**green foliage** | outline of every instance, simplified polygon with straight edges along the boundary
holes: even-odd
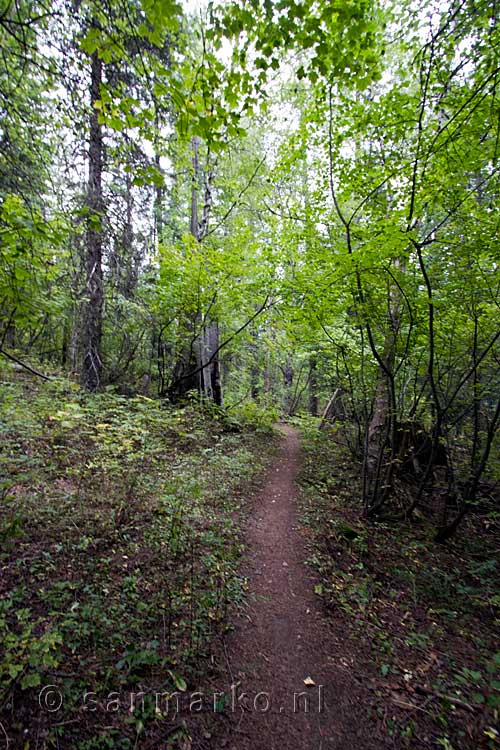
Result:
[[[14,531],[10,505],[4,502],[0,507],[2,585],[6,593],[0,615],[0,705],[5,706],[7,699],[37,705],[35,691],[26,699],[22,694],[54,683],[61,691],[64,707],[60,713],[75,729],[65,734],[64,742],[73,747],[90,740],[95,730],[81,718],[80,705],[82,693],[90,691],[102,696],[117,690],[123,703],[129,690],[145,687],[152,691],[185,690],[202,658],[212,652],[215,636],[226,629],[228,607],[243,600],[244,582],[237,571],[241,547],[236,519],[243,476],[247,482],[265,465],[255,431],[235,432],[222,414],[211,415],[194,404],[181,408],[164,408],[159,402],[143,397],[126,398],[110,391],[90,396],[73,383],[61,378],[39,386],[6,373],[0,388],[2,405],[0,473],[11,477],[4,496],[15,497],[16,511],[22,520],[21,535]],[[130,724],[126,711],[109,737],[121,747],[133,739],[139,721],[145,737],[155,737],[157,716],[139,707]],[[75,674],[62,681],[58,675]]]
[[[308,1],[298,4],[289,4],[284,13],[279,3],[244,3],[234,2],[229,6],[213,11],[215,32],[226,37],[241,39],[233,53],[233,63],[253,62],[257,87],[263,90],[269,75],[280,68],[283,51],[299,51],[299,64],[294,60],[296,77],[300,80],[306,78],[313,84],[338,77],[347,85],[365,86],[376,77],[377,48],[377,38],[380,31],[379,10],[376,5],[363,2],[340,2],[333,6],[328,2],[312,2]]]
[[[0,683],[3,692],[18,684],[22,690],[39,686],[50,671],[57,668],[62,658],[62,635],[57,629],[53,629],[41,618],[35,619],[29,609],[16,607],[14,610],[12,599],[6,599],[1,602],[0,617],[0,633],[2,645],[2,654],[0,666]],[[39,634],[40,627],[47,627],[45,631]]]
[[[49,312],[57,315],[61,308],[64,298],[64,290],[53,288],[59,272],[63,255],[63,244],[67,234],[67,227],[63,218],[57,216],[50,222],[37,209],[27,206],[19,196],[9,194],[4,196],[0,203],[0,276],[1,322],[4,327],[17,325],[23,328],[36,324]]]
[[[437,736],[443,736],[442,728],[446,726],[448,741],[452,747],[460,747],[466,728],[466,718],[478,714],[474,730],[486,734],[492,748],[496,740],[494,727],[498,701],[498,675],[499,659],[495,634],[497,611],[493,599],[499,584],[494,575],[496,539],[482,536],[474,529],[452,549],[438,548],[432,542],[428,520],[421,517],[418,528],[400,528],[391,523],[372,525],[353,511],[352,496],[360,491],[359,465],[352,461],[346,446],[332,441],[332,435],[304,435],[305,457],[301,478],[302,490],[302,522],[308,526],[309,560],[319,578],[313,591],[323,600],[337,628],[342,629],[345,652],[355,654],[358,667],[369,673],[377,696],[379,717],[383,719],[390,707],[393,723],[386,728],[391,736],[406,739],[432,725]],[[408,728],[407,715],[412,705],[420,715],[432,700],[432,710],[415,718],[416,726]],[[459,710],[453,700],[474,707]],[[397,701],[404,704],[398,712]]]
[[[278,409],[272,407],[261,405],[252,400],[249,400],[235,407],[231,413],[231,423],[235,423],[246,429],[250,428],[255,429],[259,432],[270,432],[278,420]]]
[[[0,666],[4,703],[41,684],[55,669],[71,676],[64,685],[69,717],[45,739],[47,745],[130,747],[157,721],[150,704],[98,739],[72,734],[81,675],[74,666],[79,659],[91,687],[165,684],[184,690],[197,657],[209,655],[214,636],[226,626],[226,609],[243,598],[244,587],[237,571],[240,543],[234,519],[241,478],[258,470],[259,444],[282,414],[301,427],[308,453],[305,475],[310,481],[306,518],[315,538],[310,560],[321,576],[315,593],[369,633],[376,677],[412,680],[419,663],[406,673],[398,648],[430,654],[448,629],[465,643],[472,613],[487,621],[499,604],[491,539],[498,524],[495,483],[498,478],[498,201],[498,26],[492,3],[371,3],[366,0],[210,3],[206,13],[190,19],[176,0],[144,0],[47,4],[20,0],[0,12],[0,346],[28,365],[39,356],[44,370],[76,375],[86,361],[85,311],[95,283],[101,293],[93,332],[104,375],[101,393],[91,397],[62,377],[37,389],[22,365],[3,362],[1,427],[0,544],[8,605],[2,610]],[[439,525],[468,507],[481,550],[471,544],[456,565],[429,544],[430,518]],[[447,451],[448,475],[414,466],[417,451],[400,452],[398,427],[407,424]],[[493,708],[488,656],[474,646],[470,662],[456,669],[468,698],[488,710]],[[373,510],[380,496],[394,517],[415,521],[408,540],[405,526],[364,526],[358,510]],[[339,401],[319,435],[317,417],[335,392]],[[224,406],[212,406],[205,376],[213,363],[209,387],[222,390]],[[410,720],[399,735],[409,745],[418,734]],[[365,461],[354,465],[344,451],[329,460],[338,444]],[[100,86],[89,92],[91,67],[98,64]],[[435,741],[451,748],[455,740],[449,729]],[[184,403],[182,408],[150,399],[153,394]],[[376,555],[393,571],[388,587]],[[395,612],[403,630],[390,631]],[[89,264],[91,239],[98,249]],[[447,725],[449,710],[435,719]]]
[[[458,685],[466,687],[468,691],[472,690],[472,698],[475,704],[481,705],[486,704],[494,709],[498,709],[500,705],[500,682],[498,679],[500,672],[500,653],[496,653],[486,664],[484,670],[472,670],[468,668],[463,668],[460,673],[456,675],[456,680]]]

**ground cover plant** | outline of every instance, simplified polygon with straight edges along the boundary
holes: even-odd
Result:
[[[146,747],[172,730],[179,717],[158,715],[167,705],[156,706],[152,694],[184,691],[215,671],[211,664],[217,635],[228,627],[227,607],[242,600],[245,582],[237,572],[241,546],[238,524],[242,488],[247,488],[266,462],[259,446],[263,434],[215,413],[204,412],[195,405],[170,409],[141,396],[123,397],[111,391],[90,398],[78,385],[61,378],[49,383],[34,383],[30,376],[7,375],[4,369],[0,392],[2,401],[1,500],[0,718],[12,741],[25,748],[46,747]],[[47,704],[39,705],[40,690],[54,684],[56,693],[46,696]],[[147,697],[130,708],[130,693],[145,691]]]
[[[345,668],[360,670],[373,695],[367,710],[367,720],[381,723],[396,747],[493,748],[498,744],[498,717],[500,698],[500,655],[497,638],[499,617],[498,554],[500,538],[495,497],[489,497],[476,507],[459,539],[448,545],[434,544],[432,514],[423,512],[411,523],[402,525],[393,519],[367,526],[353,509],[352,497],[361,492],[361,467],[345,444],[345,425],[336,425],[326,434],[308,426],[304,433],[305,458],[301,476],[302,492],[302,518],[308,542],[310,564],[319,576],[315,589],[330,616],[345,635]]]

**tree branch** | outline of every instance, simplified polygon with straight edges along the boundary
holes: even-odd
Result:
[[[47,381],[53,380],[52,378],[46,375],[35,369],[23,362],[13,355],[5,350],[4,348],[0,347],[0,354],[3,354],[5,357],[14,362],[33,374]]]
[[[269,295],[267,295],[263,303],[249,319],[224,341],[216,348],[208,360],[192,370],[174,380],[171,387],[182,381],[192,377],[202,371],[212,363],[217,357],[219,352],[224,348],[238,335],[244,330],[265,310],[269,309],[275,303],[271,302],[268,305]]]

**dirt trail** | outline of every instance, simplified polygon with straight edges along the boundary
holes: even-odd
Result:
[[[368,701],[361,682],[354,676],[355,667],[342,651],[342,633],[335,633],[325,619],[319,598],[314,594],[314,577],[304,562],[306,555],[304,541],[298,528],[296,505],[297,491],[295,479],[300,466],[300,446],[296,431],[283,425],[283,442],[278,456],[269,471],[264,486],[254,499],[254,510],[247,529],[248,550],[245,573],[249,580],[249,604],[226,643],[226,652],[232,681],[238,685],[233,691],[230,719],[231,727],[223,746],[239,750],[299,750],[303,748],[318,750],[374,750],[385,746],[374,734],[375,724],[368,717]],[[307,688],[303,681],[309,677],[316,683]],[[309,710],[305,711],[306,696]]]

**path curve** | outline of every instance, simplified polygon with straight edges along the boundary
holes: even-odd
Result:
[[[306,549],[298,524],[296,503],[298,492],[295,480],[300,467],[300,445],[296,430],[282,424],[283,440],[279,454],[269,470],[263,486],[254,498],[254,509],[247,526],[247,554],[244,572],[249,581],[249,603],[237,621],[235,630],[226,640],[226,653],[233,686],[229,713],[231,727],[223,746],[236,750],[376,750],[385,746],[374,734],[376,724],[368,718],[368,701],[363,685],[355,678],[354,667],[342,652],[342,633],[335,633],[324,616],[319,598],[314,594],[314,576],[305,563]],[[306,687],[307,677],[315,684]]]

